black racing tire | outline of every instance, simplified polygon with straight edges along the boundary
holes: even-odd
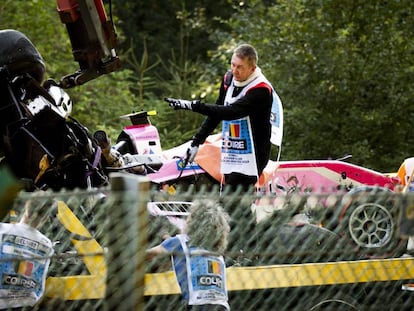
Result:
[[[314,262],[325,262],[342,260],[344,255],[343,249],[338,247],[342,244],[338,235],[331,231],[316,225],[308,224],[280,223],[268,221],[266,223],[262,223],[257,226],[257,237],[256,251],[260,256],[258,265],[285,264],[296,264]]]

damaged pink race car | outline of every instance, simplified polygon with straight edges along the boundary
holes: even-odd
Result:
[[[257,198],[251,207],[258,224],[272,218],[286,208],[286,204],[281,198],[298,194],[301,199],[296,209],[297,213],[303,216],[297,225],[309,224],[322,227],[339,236],[344,237],[354,246],[362,251],[364,257],[393,257],[402,255],[406,249],[407,240],[400,237],[398,226],[400,207],[396,202],[394,189],[398,186],[399,180],[392,176],[346,162],[343,160],[269,161],[256,186],[260,190]],[[185,187],[190,184],[218,185],[222,179],[220,172],[221,138],[219,134],[209,136],[205,143],[201,145],[194,162],[184,166],[183,156],[190,144],[189,142],[168,150],[162,150],[157,129],[149,121],[146,111],[127,116],[134,120],[132,125],[124,128],[117,140],[117,145],[120,152],[138,155],[143,162],[152,163],[154,170],[148,170],[147,175],[153,184],[158,185],[160,189],[178,184]],[[181,203],[178,209],[161,203],[152,203],[151,213],[164,214],[175,221],[186,216],[185,207]]]

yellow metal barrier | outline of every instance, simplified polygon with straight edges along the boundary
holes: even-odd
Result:
[[[250,290],[272,288],[311,286],[341,284],[407,280],[414,279],[414,258],[399,258],[395,259],[387,259],[318,263],[245,267],[227,267],[227,282],[229,291]],[[46,284],[46,296],[69,300],[92,299],[100,299],[105,297],[107,268],[102,248],[64,202],[59,201],[58,206],[58,218],[68,231],[88,239],[84,240],[71,240],[78,253],[82,257],[90,275],[82,275],[59,277],[48,277]],[[180,290],[178,286],[173,271],[161,273],[145,274],[145,296],[158,295],[179,294]]]
[[[231,267],[226,270],[227,283],[229,291],[290,287],[309,286],[372,282],[414,279],[414,258],[401,258],[397,259],[390,259],[318,263],[313,263],[289,265],[255,266],[257,267]],[[145,295],[159,295],[178,294],[180,291],[173,272],[147,274],[145,280]]]
[[[45,293],[46,297],[55,298],[60,298],[66,300],[99,299],[105,297],[106,283],[107,267],[103,253],[103,248],[92,236],[77,217],[73,213],[67,205],[62,201],[58,201],[58,212],[57,217],[67,230],[76,235],[86,238],[86,240],[81,240],[71,239],[72,243],[77,251],[78,254],[82,259],[90,274],[91,275],[82,275],[59,277],[49,277],[46,281],[46,289]]]

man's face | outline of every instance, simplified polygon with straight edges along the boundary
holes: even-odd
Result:
[[[256,67],[249,64],[247,57],[243,59],[233,54],[231,61],[231,69],[235,80],[241,82],[245,81],[254,71]]]

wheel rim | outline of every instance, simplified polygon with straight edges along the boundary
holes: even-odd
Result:
[[[385,246],[391,239],[393,235],[394,227],[393,219],[391,214],[384,206],[373,203],[366,203],[368,204],[363,204],[355,208],[350,215],[348,225],[348,229],[352,239],[358,246],[369,248],[377,248]]]

